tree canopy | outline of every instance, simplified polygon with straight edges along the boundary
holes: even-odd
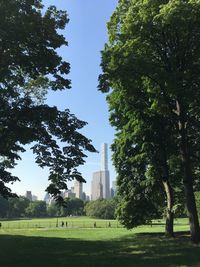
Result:
[[[41,0],[30,0],[26,1],[14,0],[0,0],[0,30],[1,34],[0,43],[0,152],[1,159],[0,166],[0,194],[6,197],[13,195],[7,184],[8,184],[20,179],[12,175],[9,169],[12,169],[20,158],[20,153],[25,151],[24,145],[33,143],[32,150],[36,157],[36,163],[41,167],[49,167],[49,179],[50,183],[47,189],[49,193],[53,195],[59,200],[61,189],[67,189],[67,181],[73,179],[84,181],[77,169],[79,165],[84,163],[85,151],[96,152],[90,141],[78,131],[87,123],[77,119],[68,109],[61,111],[56,107],[51,107],[41,101],[48,90],[62,90],[70,88],[70,81],[66,76],[69,72],[70,66],[68,62],[64,61],[58,53],[57,49],[64,45],[67,45],[65,38],[59,31],[64,29],[69,20],[66,12],[57,10],[55,6],[51,6],[44,10]]]
[[[102,74],[99,78],[100,91],[107,92],[112,88],[112,92],[108,98],[111,112],[111,122],[119,132],[123,132],[124,136],[131,137],[130,131],[138,131],[134,126],[138,119],[140,128],[143,121],[141,141],[143,148],[146,144],[144,137],[145,128],[144,119],[147,114],[152,114],[149,118],[148,127],[153,130],[152,134],[161,127],[167,137],[165,143],[168,155],[174,154],[180,159],[179,170],[179,175],[182,175],[182,181],[189,218],[192,240],[198,243],[200,238],[198,218],[196,208],[193,187],[198,167],[199,153],[199,87],[200,49],[199,51],[200,33],[200,4],[199,0],[153,1],[120,0],[117,7],[108,24],[109,41],[102,52]],[[153,117],[156,113],[161,119],[154,130]],[[137,145],[139,141],[132,140],[132,146]],[[118,99],[122,100],[125,96],[125,100],[115,105]],[[166,157],[166,163],[170,164],[170,158]],[[158,159],[160,154],[155,150]],[[116,145],[120,147],[120,142]],[[140,112],[140,118],[137,117]],[[167,125],[171,125],[170,129]]]
[[[115,219],[116,201],[115,199],[97,199],[97,200],[86,203],[85,208],[86,215],[90,217],[104,219]]]

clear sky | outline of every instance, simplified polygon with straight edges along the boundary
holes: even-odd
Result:
[[[106,142],[110,146],[114,137],[114,131],[109,124],[109,117],[107,104],[105,99],[106,95],[97,90],[98,80],[98,76],[101,71],[100,66],[100,52],[103,48],[104,44],[107,40],[107,33],[106,24],[115,8],[117,4],[117,0],[43,0],[44,6],[55,5],[58,9],[67,10],[70,21],[66,28],[62,33],[66,38],[69,43],[69,47],[64,47],[58,51],[65,60],[71,64],[71,71],[68,77],[72,82],[72,88],[64,92],[50,92],[47,97],[47,103],[52,106],[57,106],[62,110],[67,108],[80,119],[88,122],[88,124],[82,131],[86,137],[91,138],[96,149],[99,150],[102,143]],[[48,170],[37,167],[34,161],[34,157],[27,146],[27,151],[22,157],[22,159],[16,167],[13,173],[19,176],[22,181],[15,183],[12,187],[14,192],[24,195],[26,190],[30,190],[41,199],[43,199],[48,182]],[[100,170],[100,154],[90,153],[86,160],[86,164],[79,168],[87,182],[84,186],[84,191],[90,195],[92,172]],[[111,181],[115,179],[115,173],[111,161],[111,154],[109,150],[108,156],[109,158],[109,166]],[[74,185],[71,183],[69,187]]]

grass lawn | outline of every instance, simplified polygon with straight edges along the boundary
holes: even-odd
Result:
[[[5,220],[1,221],[2,225],[2,228],[7,229],[17,229],[44,228],[55,228],[57,223],[57,218],[46,218],[42,219],[33,219],[11,220],[7,221]],[[93,228],[94,226],[94,222],[96,222],[97,228],[104,228],[108,227],[109,221],[112,227],[122,227],[116,220],[112,220],[92,219],[87,217],[81,216],[83,217],[59,217],[58,220],[58,225],[60,228],[62,220],[64,224],[67,222],[69,228],[77,227],[78,228]]]
[[[142,226],[129,231],[123,228],[60,228],[36,228],[26,229],[2,228],[0,231],[0,266],[3,267],[55,267],[67,267],[80,266],[84,267],[93,266],[97,267],[102,266],[118,266],[122,267],[131,266],[145,266],[149,267],[166,266],[200,266],[200,246],[191,244],[187,232],[188,226],[185,220],[180,220],[176,222],[177,237],[173,239],[163,237],[164,226],[161,221],[155,221],[153,226]],[[83,220],[92,222],[93,220],[87,218],[71,219],[74,220]]]

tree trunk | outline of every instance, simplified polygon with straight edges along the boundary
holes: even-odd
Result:
[[[169,168],[167,160],[167,150],[166,146],[167,142],[165,122],[164,121],[162,117],[159,123],[160,126],[159,131],[159,159],[156,161],[160,163],[160,167],[157,168],[160,169],[160,174],[161,180],[163,184],[166,196],[167,202],[167,208],[166,206],[167,211],[166,218],[165,231],[165,235],[169,237],[174,237],[174,230],[173,232],[174,220],[173,207],[174,203],[173,190],[169,180]]]
[[[171,186],[169,182],[170,181],[163,181],[163,183],[167,199],[167,209],[166,220],[165,231],[165,235],[169,237],[174,237],[174,232],[173,228],[174,222],[174,215],[172,210],[174,202],[173,195],[173,191]]]
[[[183,141],[181,146],[182,158],[184,166],[184,175],[183,182],[185,194],[187,211],[188,211],[189,220],[191,237],[192,242],[196,243],[200,243],[200,233],[198,216],[196,206],[195,195],[194,197],[193,182],[192,173],[190,161],[190,157],[187,151],[187,143],[183,135]]]
[[[185,194],[186,204],[187,209],[188,213],[190,228],[191,238],[192,242],[196,243],[200,243],[200,232],[198,216],[197,211],[196,204],[193,187],[193,179],[190,156],[189,145],[186,126],[185,112],[182,111],[180,103],[177,100],[177,114],[178,112],[180,118],[179,123],[180,142],[180,149],[181,153],[184,172],[183,182]]]

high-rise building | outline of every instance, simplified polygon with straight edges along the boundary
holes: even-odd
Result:
[[[72,190],[70,189],[66,190],[63,192],[63,197],[66,198],[74,199],[76,196],[74,192],[73,193],[73,188]]]
[[[108,161],[107,148],[107,144],[103,143],[101,147],[101,170],[93,173],[92,184],[91,196],[92,200],[95,200],[99,198],[106,198],[104,199],[110,198],[110,180],[108,168]]]
[[[92,181],[91,194],[92,192],[91,196],[91,200],[95,200],[101,198],[103,198],[103,189],[101,177],[101,171],[97,171],[99,172],[94,172],[93,174]]]
[[[83,195],[83,183],[79,182],[80,181],[75,181],[74,188],[74,192],[76,196],[76,198],[82,199]]]
[[[35,195],[32,195],[32,201],[37,201],[38,199],[39,198]]]
[[[25,197],[31,201],[32,201],[32,192],[30,191],[26,191]]]
[[[116,181],[112,181],[111,195],[111,199],[112,198],[116,195]]]
[[[103,143],[101,147],[101,174],[100,172],[102,185],[103,193],[103,198],[108,199],[106,198],[110,198],[110,178],[108,168],[108,147],[106,143]]]
[[[108,171],[108,159],[107,148],[107,144],[105,143],[104,142],[101,146],[101,171]]]
[[[82,200],[85,201],[86,201],[86,193],[84,191],[82,194]]]
[[[44,200],[48,206],[50,204],[51,198],[50,194],[47,192],[44,197]]]

